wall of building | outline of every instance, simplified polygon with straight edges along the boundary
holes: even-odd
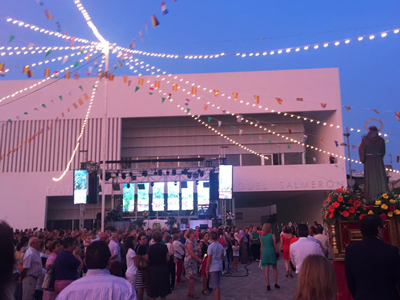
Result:
[[[0,126],[0,189],[2,193],[0,201],[0,218],[19,228],[36,227],[44,227],[46,219],[46,197],[51,196],[72,196],[72,172],[68,171],[63,181],[55,182],[51,178],[60,176],[73,150],[89,102],[85,100],[78,110],[73,107],[86,93],[90,94],[95,78],[75,80],[46,81],[49,86],[43,88],[44,84],[33,89],[28,97],[19,98],[19,95],[6,100],[0,111],[0,121],[4,121]],[[223,110],[243,114],[252,114],[284,112],[295,112],[303,114],[313,112],[316,118],[327,118],[336,124],[341,124],[341,108],[338,69],[333,69],[302,70],[205,74],[184,74],[183,78],[209,89],[219,89],[219,93],[230,95],[234,92],[239,92],[239,101],[230,100],[207,93],[199,100],[191,100],[190,105],[191,113],[198,115],[221,116]],[[111,120],[109,133],[107,137],[110,146],[108,159],[121,159],[121,118],[138,118],[187,116],[178,106],[184,106],[187,93],[174,93],[172,99],[161,103],[161,95],[156,90],[151,97],[147,84],[134,93],[136,77],[129,77],[133,84],[124,84],[122,78],[116,77],[108,86],[108,116]],[[234,189],[238,189],[245,177],[249,177],[248,183],[260,182],[263,190],[280,190],[280,183],[284,178],[288,184],[281,189],[297,188],[293,178],[311,178],[309,185],[313,189],[313,180],[318,190],[331,180],[336,181],[341,179],[342,163],[339,161],[336,168],[325,164],[312,169],[308,166],[282,166],[282,171],[275,169],[243,169],[235,180],[239,180]],[[104,80],[99,85],[86,132],[78,150],[89,150],[89,160],[97,161],[99,157],[101,124],[100,120],[104,113]],[[36,83],[38,79],[0,82],[1,97]],[[317,126],[313,134],[327,137],[331,140],[341,140],[343,132],[324,126]],[[324,150],[335,152],[343,156],[343,148],[338,148],[331,142],[323,144]],[[256,128],[243,124],[239,124],[247,133],[252,131],[257,138]],[[172,87],[161,80],[161,89],[172,93]],[[145,76],[145,83],[163,79],[154,76]],[[260,106],[254,104],[254,94],[260,95]],[[71,169],[79,166],[80,155],[72,163]],[[244,143],[250,143],[250,135],[243,135]],[[203,108],[207,102],[217,103],[209,105],[206,114]],[[262,145],[254,145],[255,150],[262,152]],[[280,106],[274,98],[279,97],[284,100]],[[327,105],[326,110],[321,107],[322,99]],[[268,174],[268,181],[258,181]],[[300,183],[300,189],[307,189],[306,185]],[[40,133],[30,141],[31,134]],[[223,127],[224,132],[231,134],[227,127]],[[219,145],[223,145],[226,141],[220,138]],[[303,97],[304,101],[295,101],[299,97]],[[48,128],[52,121],[57,124]],[[63,95],[63,101],[59,100],[59,95]],[[179,83],[183,90],[184,82]],[[323,178],[321,187],[319,177]],[[242,192],[250,189],[243,187]],[[145,151],[140,155],[148,155]],[[339,170],[337,175],[334,168]],[[203,94],[199,88],[199,95]],[[259,172],[263,175],[255,176]]]

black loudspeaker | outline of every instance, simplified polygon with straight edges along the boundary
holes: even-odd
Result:
[[[205,220],[207,217],[206,213],[199,213],[198,216],[198,220]]]
[[[188,182],[185,181],[181,182],[181,188],[187,188],[187,183]]]
[[[272,223],[270,224],[275,223],[277,222],[277,214],[274,214],[270,215],[268,219],[268,223]]]
[[[219,187],[218,174],[213,171],[211,171],[209,175],[210,198],[210,202],[217,201],[219,198]]]
[[[88,189],[87,204],[98,204],[99,192],[99,179],[97,175],[97,172],[91,172],[93,173],[89,173],[88,185]]]

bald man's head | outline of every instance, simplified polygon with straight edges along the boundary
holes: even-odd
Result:
[[[100,232],[99,235],[99,240],[103,241],[107,241],[108,237],[108,235],[106,233],[102,232]]]
[[[36,237],[31,237],[29,241],[29,247],[31,247],[39,251],[40,249],[40,240]]]

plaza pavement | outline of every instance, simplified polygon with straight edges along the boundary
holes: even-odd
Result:
[[[254,262],[247,266],[249,275],[243,278],[246,274],[245,265],[239,263],[239,272],[232,275],[231,276],[225,275],[221,278],[221,300],[256,300],[260,299],[283,300],[293,299],[297,283],[297,275],[293,278],[285,278],[285,269],[283,259],[279,259],[278,264],[278,283],[281,287],[280,290],[275,290],[274,285],[272,269],[270,273],[271,290],[268,293],[263,270],[258,267],[258,263]],[[175,289],[167,298],[167,300],[180,300],[187,299],[187,288],[188,290],[187,281],[180,286],[175,287]],[[201,293],[202,289],[200,278],[195,281],[195,293],[202,299],[207,300],[205,299],[213,300],[215,295],[211,294],[207,297]]]

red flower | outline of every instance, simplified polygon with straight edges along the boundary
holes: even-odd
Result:
[[[334,208],[338,208],[340,206],[339,202],[334,202],[333,205]]]
[[[354,205],[354,201],[353,200],[349,200],[348,202],[350,205]]]
[[[355,212],[355,208],[353,207],[349,207],[349,210],[348,208],[349,213],[350,213],[354,214]]]
[[[339,196],[338,198],[338,202],[343,202],[343,196]]]
[[[347,211],[343,211],[342,214],[343,217],[347,218],[349,216],[349,212]]]
[[[329,216],[330,220],[331,219],[335,216],[334,215],[332,212]]]
[[[380,215],[383,220],[386,220],[387,218],[386,214],[383,213]]]
[[[367,208],[368,210],[372,210],[373,209],[373,205],[368,205]]]
[[[342,188],[338,188],[337,190],[336,188],[336,192],[341,193],[343,192]]]
[[[329,206],[328,210],[332,213],[336,210],[335,209],[333,206]]]
[[[389,210],[393,212],[394,210],[395,212],[396,208],[394,205],[390,205],[389,208]]]
[[[360,202],[358,201],[354,201],[354,205],[357,209],[358,208],[360,207]]]
[[[362,214],[359,216],[359,220],[363,220],[362,219],[365,215],[366,214]]]

